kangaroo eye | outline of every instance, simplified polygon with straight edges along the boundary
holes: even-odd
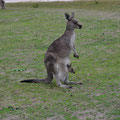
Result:
[[[74,23],[75,24],[77,24],[76,20]]]

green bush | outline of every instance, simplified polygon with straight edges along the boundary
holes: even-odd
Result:
[[[34,8],[38,8],[39,6],[39,4],[37,3],[33,3],[32,6]]]

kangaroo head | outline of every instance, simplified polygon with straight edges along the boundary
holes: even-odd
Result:
[[[74,14],[73,12],[71,16],[67,13],[65,13],[65,18],[67,19],[67,23],[66,28],[68,30],[81,29],[82,27],[82,25],[78,23],[78,21],[72,18],[74,18]]]
[[[71,63],[70,65],[68,64],[67,64],[68,71],[74,74],[75,74],[74,68],[73,70]]]

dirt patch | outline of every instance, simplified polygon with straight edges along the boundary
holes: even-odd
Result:
[[[10,116],[8,117],[1,120],[21,120],[19,116]]]
[[[32,73],[33,74],[35,70],[33,69],[28,69],[23,72],[28,73]]]
[[[63,115],[57,115],[57,114],[53,117],[48,118],[45,120],[65,120]]]
[[[76,116],[78,116],[76,117],[80,120],[93,119],[99,120],[97,119],[101,120],[105,120],[105,112],[101,113],[102,112],[98,112],[95,110],[89,109],[91,110],[80,111],[80,110],[75,112],[71,115]]]

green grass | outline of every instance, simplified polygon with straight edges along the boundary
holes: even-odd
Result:
[[[25,8],[33,7],[34,8],[39,8],[37,7],[42,8],[51,8],[56,9],[54,8],[64,9],[62,8],[67,9],[65,8],[69,9],[67,8],[74,9],[86,9],[93,10],[91,9],[95,10],[112,11],[120,11],[120,2],[119,0],[95,0],[87,1],[81,0],[83,1],[76,0],[78,1],[70,2],[46,2],[48,3],[44,2],[42,2],[38,3],[40,2],[35,3],[31,2],[24,4],[26,3],[19,3],[13,4],[15,3],[8,4],[9,7],[14,7],[21,8],[21,6]],[[97,3],[95,2],[97,1]]]
[[[62,2],[46,3],[39,3],[38,8],[34,8],[32,3],[24,3],[6,4],[6,10],[0,10],[0,119],[25,120],[41,120],[45,119],[50,120],[54,119],[61,120],[120,120],[120,14],[119,16],[120,8],[119,9],[120,1],[98,1],[97,5],[93,2],[74,2],[66,3]],[[43,61],[45,52],[52,41],[59,37],[64,32],[65,28],[66,21],[64,17],[64,12],[74,12],[78,21],[83,24],[83,29],[74,31],[76,32],[76,48],[79,54],[80,58],[78,59],[74,58],[71,54],[71,62],[77,74],[69,74],[69,80],[74,81],[79,81],[84,82],[82,86],[76,85],[78,86],[73,85],[73,89],[65,89],[57,87],[54,79],[50,85],[40,84],[22,84],[18,81],[30,78],[43,78],[46,76],[46,72]]]

